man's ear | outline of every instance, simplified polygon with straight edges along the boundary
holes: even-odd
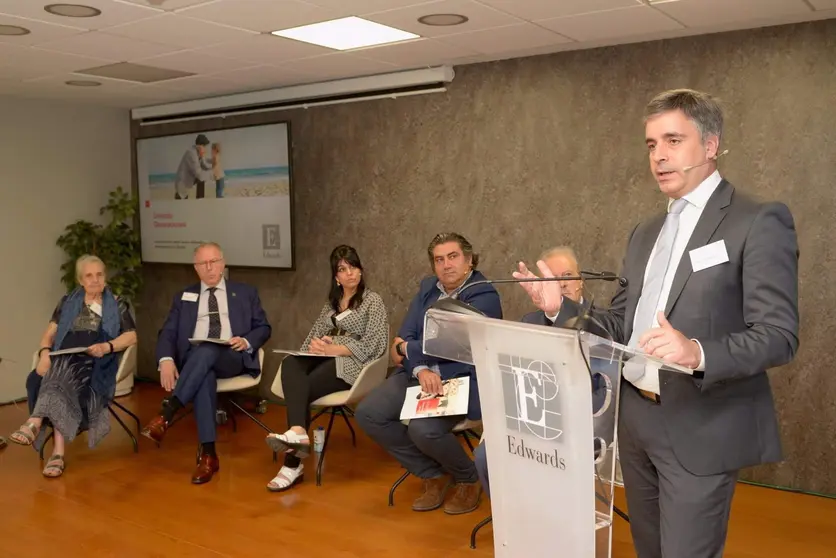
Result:
[[[716,159],[719,152],[719,137],[715,135],[711,135],[705,140],[706,158],[710,160]]]

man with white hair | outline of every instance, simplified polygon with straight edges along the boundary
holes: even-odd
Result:
[[[219,460],[215,449],[216,429],[215,419],[217,391],[216,378],[229,378],[246,374],[256,377],[260,373],[259,350],[271,337],[271,327],[262,308],[257,290],[252,286],[226,281],[224,277],[224,258],[220,246],[215,243],[203,243],[196,248],[194,254],[194,267],[201,281],[180,292],[175,296],[170,312],[159,334],[156,352],[162,388],[174,394],[163,403],[159,414],[140,433],[159,444],[162,440],[176,411],[192,402],[201,446],[197,467],[192,476],[192,484],[202,484],[210,481],[219,468]],[[193,345],[190,339],[207,340]]]

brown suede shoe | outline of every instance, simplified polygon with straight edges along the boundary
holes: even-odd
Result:
[[[479,507],[482,489],[481,485],[478,481],[473,483],[456,483],[454,495],[444,507],[444,512],[451,515],[465,514],[474,511]]]
[[[451,484],[449,477],[447,475],[432,479],[423,479],[422,494],[413,502],[412,510],[421,512],[435,510],[442,506],[447,491]]]

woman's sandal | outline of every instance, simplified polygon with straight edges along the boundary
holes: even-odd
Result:
[[[62,455],[56,454],[50,457],[43,471],[43,476],[49,478],[55,478],[59,477],[63,474],[65,467],[65,463]]]
[[[28,446],[33,444],[37,437],[40,431],[40,427],[31,422],[27,422],[18,429],[18,430],[11,434],[9,439],[16,444]]]
[[[283,466],[275,477],[268,483],[267,487],[268,491],[275,492],[281,492],[287,490],[296,484],[303,481],[304,473],[304,465],[300,464],[296,469]]]
[[[266,438],[266,442],[273,451],[279,453],[284,452],[293,454],[300,458],[306,458],[310,453],[310,441],[307,434],[303,435],[298,434],[290,430],[282,434],[270,433]]]

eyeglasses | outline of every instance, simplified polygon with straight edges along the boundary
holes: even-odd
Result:
[[[206,260],[194,263],[195,268],[204,267],[210,268],[217,265],[223,261],[223,258],[216,258],[218,259]]]

